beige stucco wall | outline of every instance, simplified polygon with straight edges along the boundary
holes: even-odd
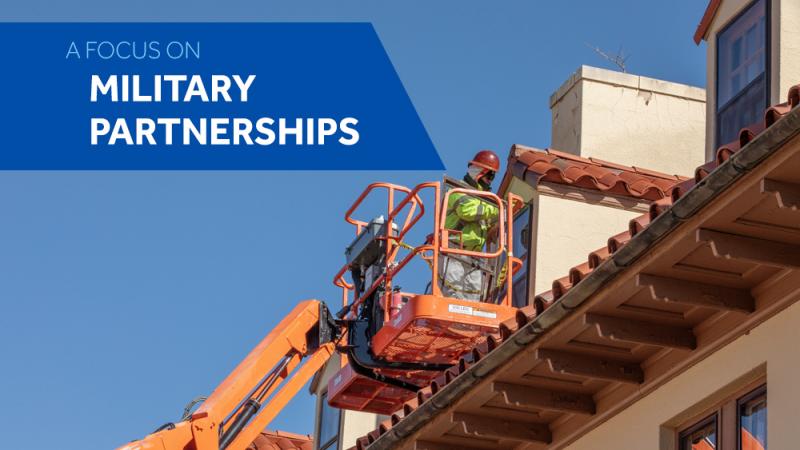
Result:
[[[773,18],[778,24],[778,31],[777,36],[779,55],[778,61],[774,61],[773,67],[777,67],[777,83],[773,83],[773,98],[778,102],[785,101],[788,90],[791,86],[800,83],[800,0],[781,0],[776,2],[773,11]]]
[[[571,268],[586,261],[589,253],[605,245],[608,238],[627,229],[629,220],[642,213],[606,206],[541,194],[535,204],[537,219],[536,234],[534,238],[536,243],[534,293],[538,294],[550,290],[553,280],[566,276]]]
[[[356,445],[356,440],[361,437],[375,430],[379,425],[382,419],[381,416],[369,413],[354,411],[344,411],[343,414],[344,419],[342,423],[340,449],[348,449]]]
[[[384,418],[376,414],[346,410],[342,410],[339,437],[339,449],[346,449],[355,445],[357,439],[374,430]],[[327,391],[328,382],[331,377],[335,375],[341,366],[340,355],[336,352],[326,365],[320,377],[317,381],[315,393],[317,397],[316,402],[314,436],[314,448],[318,449],[318,443],[316,438],[319,434],[319,423],[321,403],[321,395]]]
[[[667,426],[684,412],[693,409],[699,413],[705,399],[710,403],[709,395],[722,390],[732,390],[738,384],[745,384],[748,373],[758,372],[761,366],[766,365],[768,408],[767,434],[770,449],[787,450],[797,448],[797,426],[800,415],[800,389],[797,385],[800,373],[797,345],[800,340],[800,304],[796,304],[770,319],[656,390],[569,446],[569,450],[590,450],[622,448],[672,450],[665,435],[674,435],[674,430]]]
[[[571,86],[566,89],[560,89],[553,94],[550,104],[552,118],[551,137],[551,147],[560,150],[577,154],[581,154],[581,145],[582,91],[583,83],[579,82],[582,67],[565,82],[564,86]]]
[[[587,157],[594,157],[621,164],[642,167],[672,174],[691,175],[696,167],[704,162],[705,105],[705,90],[696,87],[582,65],[550,98],[552,116],[552,147]]]
[[[770,104],[774,104],[784,102],[789,88],[794,85],[800,83],[800,0],[769,0],[771,8],[771,49]],[[750,4],[753,0],[723,0],[710,26],[706,36],[707,70],[707,97],[706,149],[708,157],[712,157],[715,148],[716,74],[716,34]]]

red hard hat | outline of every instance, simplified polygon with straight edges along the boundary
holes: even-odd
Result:
[[[482,150],[477,153],[469,163],[495,172],[499,172],[500,165],[498,156],[494,152],[490,150]]]

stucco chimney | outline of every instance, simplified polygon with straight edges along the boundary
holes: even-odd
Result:
[[[551,147],[585,157],[593,157],[621,164],[655,170],[671,174],[691,176],[695,168],[704,162],[705,132],[705,90],[696,87],[588,66],[581,66],[566,82],[551,95],[552,128]]]

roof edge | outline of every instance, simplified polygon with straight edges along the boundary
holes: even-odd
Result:
[[[710,0],[703,15],[699,24],[698,25],[693,37],[695,44],[699,45],[702,40],[704,40],[712,22],[721,4],[721,0]]]

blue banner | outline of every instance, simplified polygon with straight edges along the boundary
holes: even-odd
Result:
[[[1,23],[0,50],[4,64],[0,71],[0,84],[4,91],[0,116],[0,170],[444,170],[441,161],[371,24],[361,23]]]

